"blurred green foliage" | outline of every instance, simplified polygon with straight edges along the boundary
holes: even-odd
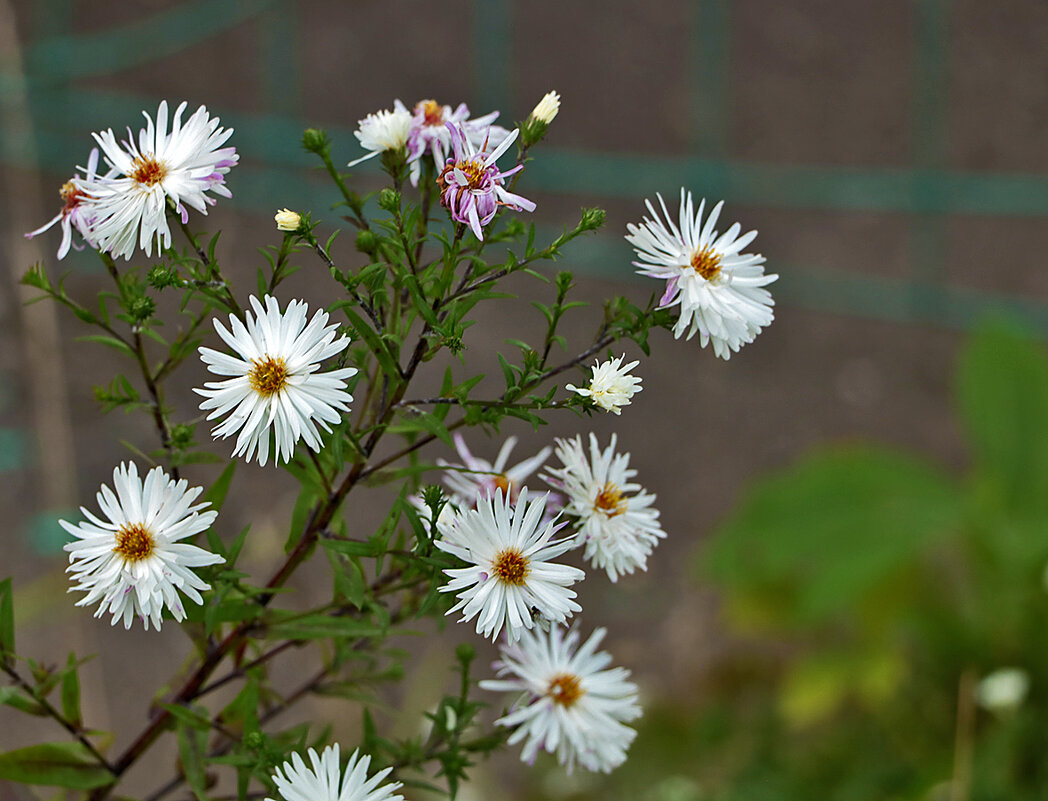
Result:
[[[1044,590],[1048,557],[1048,362],[1043,347],[1002,322],[984,325],[963,348],[957,369],[956,410],[971,456],[961,476],[918,455],[870,443],[823,447],[787,469],[754,483],[701,550],[701,580],[716,586],[733,640],[715,664],[702,667],[696,702],[648,710],[629,761],[606,781],[579,794],[650,801],[813,801],[1048,799],[1048,593]],[[987,709],[975,700],[979,680],[1003,667],[1021,668],[1031,679],[1028,697],[1010,708]]]

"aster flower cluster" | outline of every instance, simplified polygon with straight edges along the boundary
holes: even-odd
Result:
[[[485,246],[525,239],[502,216],[537,208],[515,190],[530,149],[541,141],[561,110],[560,94],[550,91],[513,130],[497,126],[498,111],[472,118],[469,108],[422,100],[410,108],[399,100],[360,119],[355,138],[364,152],[349,167],[379,156],[394,185],[379,194],[380,216],[369,218],[363,201],[338,174],[327,134],[310,128],[302,144],[322,159],[357,230],[353,253],[339,252],[334,233],[322,244],[312,211],[279,208],[254,294],[238,293],[221,267],[214,238],[203,248],[188,229],[191,210],[205,215],[218,197],[232,197],[225,180],[240,158],[227,129],[207,109],[161,103],[142,128],[121,141],[110,129],[93,134],[97,147],[61,189],[62,208],[31,237],[60,225],[59,257],[86,246],[98,251],[118,291],[100,293],[97,315],[35,267],[25,280],[103,331],[96,339],[128,356],[141,379],[120,375],[94,391],[104,408],[147,412],[161,442],[143,475],[135,462],[121,462],[78,522],[63,521],[72,593],[112,624],[158,631],[165,619],[188,623],[197,658],[127,753],[112,763],[99,757],[107,778],[136,760],[165,731],[178,727],[183,759],[209,760],[181,727],[198,725],[203,696],[218,686],[246,679],[245,691],[213,718],[219,731],[246,732],[232,761],[285,801],[403,801],[389,766],[410,764],[417,752],[366,732],[364,748],[344,759],[338,744],[310,749],[306,736],[263,733],[263,718],[311,692],[358,693],[350,653],[374,669],[385,636],[406,620],[440,608],[498,644],[499,657],[481,689],[511,695],[496,724],[529,764],[544,750],[567,768],[609,772],[625,761],[641,711],[637,684],[601,649],[605,628],[583,635],[578,584],[593,570],[615,583],[644,570],[664,533],[653,495],[640,484],[616,433],[603,445],[594,434],[555,439],[524,459],[512,456],[518,439],[509,435],[490,459],[473,453],[457,428],[519,418],[536,425],[554,410],[622,415],[642,391],[641,362],[612,347],[628,338],[646,354],[649,329],[664,326],[729,358],[773,320],[763,257],[744,252],[756,236],[735,225],[717,232],[721,203],[709,213],[683,189],[676,223],[661,197],[641,223],[626,226],[640,274],[666,282],[660,299],[641,309],[623,298],[607,303],[596,336],[583,351],[557,364],[558,322],[570,308],[571,274],[557,275],[555,304],[537,303],[549,326],[541,345],[522,345],[519,365],[499,356],[506,391],[491,399],[479,374],[458,383],[449,366],[440,390],[415,399],[409,387],[440,351],[462,353],[474,304],[496,297],[494,284],[604,224],[604,212],[584,209],[579,224],[541,249],[532,230],[520,253],[488,264]],[[252,584],[237,560],[250,531],[227,543],[218,517],[236,471],[229,464],[207,493],[180,474],[215,455],[197,451],[196,425],[211,426],[213,448],[244,464],[239,473],[276,465],[301,486],[283,559],[266,581]],[[452,792],[470,764],[465,730],[477,726],[468,658],[460,656],[462,692],[435,711],[425,757],[440,760]],[[311,685],[289,692],[277,688],[265,664],[306,639],[330,639],[334,657]],[[335,577],[333,601],[304,612],[281,607],[281,592],[296,569],[320,551],[326,555]],[[391,514],[370,538],[348,495],[354,488],[400,482]],[[284,291],[301,255],[316,259],[337,293],[322,309]],[[195,404],[181,410],[163,383],[183,363],[194,366]],[[160,328],[159,292],[180,296],[178,327]],[[436,439],[454,445],[457,458],[426,463],[421,450]],[[439,469],[444,489],[416,494],[421,473]],[[550,380],[576,368],[587,375],[559,388]],[[148,271],[116,262],[155,255]],[[187,763],[180,781],[194,782],[204,774]],[[171,240],[181,230],[191,247],[176,253]],[[211,675],[229,660],[231,673]]]

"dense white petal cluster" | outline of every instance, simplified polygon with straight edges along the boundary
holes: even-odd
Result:
[[[130,260],[137,244],[149,257],[155,240],[159,249],[169,247],[172,240],[167,218],[169,200],[184,222],[188,221],[187,205],[206,215],[208,206],[216,202],[207,192],[231,198],[224,177],[239,159],[234,147],[222,147],[234,130],[219,127],[219,119],[211,117],[203,105],[182,124],[182,116],[187,106],[184,101],[177,107],[168,132],[168,105],[163,100],[158,107],[156,122],[144,111],[147,123],[136,140],[128,130],[129,139],[119,144],[111,129],[93,134],[111,171],[108,177],[82,181],[91,215],[91,240],[100,250]]]
[[[319,757],[313,748],[307,749],[311,766],[307,766],[299,754],[293,752],[291,760],[276,768],[273,776],[279,795],[286,801],[404,801],[402,796],[394,792],[403,786],[400,782],[381,783],[392,770],[389,766],[368,778],[367,773],[370,763],[370,755],[360,756],[358,751],[354,751],[347,762],[344,773],[340,764],[338,743],[325,748]]]
[[[214,438],[225,438],[239,432],[234,454],[250,461],[256,452],[259,464],[265,466],[270,450],[270,430],[275,440],[274,462],[290,462],[299,438],[315,451],[320,451],[321,441],[317,426],[330,432],[330,424],[337,424],[353,399],[345,389],[346,380],[358,372],[354,367],[318,372],[322,361],[341,352],[350,344],[347,336],[336,337],[337,325],[328,325],[328,313],[319,309],[307,324],[308,305],[304,301],[292,300],[282,315],[276,298],[266,295],[263,304],[254,296],[249,299],[255,316],[246,311],[243,322],[231,313],[227,330],[217,318],[213,321],[218,334],[236,354],[232,356],[206,347],[198,349],[210,372],[231,378],[204,384],[205,388],[193,390],[207,399],[199,407],[209,412],[208,420],[228,415],[212,432]]]
[[[64,520],[59,521],[63,528],[77,539],[63,546],[70,554],[69,572],[74,583],[70,591],[86,592],[76,606],[99,604],[95,617],[111,612],[113,626],[120,620],[128,629],[137,615],[148,631],[151,625],[159,631],[165,605],[176,620],[184,620],[185,614],[179,591],[198,604],[203,601],[199,591],[210,589],[190,568],[222,563],[224,558],[182,541],[208,529],[218,515],[216,511],[203,511],[210,503],[192,504],[202,491],[200,487],[190,489],[186,480],[175,481],[158,466],[150,470],[143,482],[134,463],[126,463],[113,470],[113,490],[103,484],[95,497],[105,521],[81,506],[81,512],[88,520],[75,526]]]
[[[589,385],[585,387],[577,387],[571,384],[566,384],[566,389],[588,398],[596,405],[606,411],[611,411],[617,415],[621,414],[621,406],[630,405],[632,396],[643,389],[640,385],[642,379],[628,374],[630,370],[640,363],[636,360],[623,366],[624,355],[594,365]]]
[[[637,473],[628,467],[630,454],[615,452],[617,437],[613,435],[609,446],[602,451],[594,435],[590,434],[588,459],[579,436],[569,440],[557,439],[556,454],[564,467],[549,470],[544,478],[553,486],[563,491],[566,497],[564,511],[567,516],[574,519],[577,530],[577,545],[584,547],[584,556],[594,567],[605,570],[612,581],[616,581],[619,575],[632,573],[636,569],[646,570],[646,561],[659,539],[666,537],[658,522],[659,512],[652,507],[656,497],[631,480]]]
[[[480,681],[481,688],[492,691],[518,692],[522,694],[507,715],[496,721],[500,725],[517,728],[508,739],[511,744],[524,741],[520,759],[531,764],[540,748],[557,755],[558,761],[571,771],[576,761],[589,771],[609,772],[623,762],[637,732],[624,724],[641,716],[636,685],[629,680],[629,671],[620,667],[609,668],[612,656],[597,649],[606,632],[599,628],[578,648],[579,632],[555,627],[549,631],[538,630],[525,632],[518,643],[500,646],[501,660],[494,664],[500,679]]]
[[[459,601],[447,614],[462,611],[462,623],[477,618],[476,629],[481,636],[495,638],[504,627],[511,642],[517,640],[524,631],[543,621],[560,623],[582,608],[573,600],[577,594],[568,587],[586,576],[580,569],[548,561],[573,548],[573,541],[552,539],[561,526],[554,521],[544,522],[547,494],[529,500],[527,488],[523,488],[514,503],[498,488],[492,496],[478,500],[476,508],[464,511],[456,518],[454,538],[436,542],[437,547],[467,562],[469,567],[444,570],[451,580],[439,590],[456,593]]]
[[[412,127],[413,114],[397,99],[394,110],[383,110],[370,114],[365,119],[358,121],[358,127],[354,134],[364,149],[370,152],[347,165],[353,167],[388,150],[397,150],[406,148]]]
[[[712,342],[715,354],[725,359],[755,338],[762,328],[772,322],[774,301],[769,291],[763,288],[777,279],[778,275],[764,275],[764,256],[741,253],[755,238],[758,232],[752,231],[740,236],[741,227],[737,222],[721,235],[715,229],[724,202],[717,203],[703,224],[704,200],[694,210],[691,193],[682,188],[679,212],[679,226],[674,224],[661,196],[657,195],[664,220],[649,201],[645,201],[651,216],[638,225],[628,224],[626,238],[633,246],[640,260],[633,262],[640,274],[667,280],[661,306],[680,306],[680,316],[673,330],[676,339],[686,332],[688,340],[699,332],[702,347]]]

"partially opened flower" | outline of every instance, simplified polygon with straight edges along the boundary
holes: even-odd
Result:
[[[524,633],[519,642],[500,646],[501,660],[494,664],[500,679],[480,681],[483,690],[521,693],[507,715],[497,721],[498,725],[516,728],[507,742],[513,744],[524,741],[520,759],[532,764],[540,748],[556,754],[558,761],[571,771],[576,761],[589,771],[609,772],[623,762],[637,732],[624,724],[641,716],[637,686],[629,680],[630,672],[622,667],[609,668],[612,656],[597,649],[606,632],[598,628],[580,648],[577,629],[566,632],[557,626],[548,631],[536,630]]]
[[[596,362],[592,370],[591,380],[588,386],[580,388],[570,384],[566,384],[566,389],[573,391],[581,396],[589,398],[591,402],[606,411],[611,411],[617,415],[621,414],[621,406],[630,405],[632,396],[643,389],[640,385],[642,379],[628,374],[631,369],[639,364],[637,360],[622,366],[624,355],[607,360],[602,363]]]
[[[571,540],[553,540],[560,527],[553,521],[543,523],[547,495],[529,499],[526,487],[513,504],[500,489],[493,496],[478,501],[477,508],[465,511],[458,516],[453,539],[437,541],[437,547],[462,559],[469,567],[444,570],[451,580],[439,590],[456,593],[459,601],[447,614],[462,611],[462,623],[477,618],[476,630],[481,636],[495,638],[504,627],[511,642],[518,639],[523,631],[541,622],[560,623],[582,608],[573,600],[577,594],[567,587],[586,577],[582,570],[549,561],[573,547]]]
[[[398,150],[406,148],[413,121],[413,116],[398,99],[393,110],[383,110],[370,114],[365,119],[358,121],[358,127],[354,134],[363,148],[369,152],[365,155],[350,162],[348,166],[353,167],[388,150]]]
[[[517,138],[519,131],[515,130],[489,153],[485,144],[478,150],[470,141],[461,128],[448,124],[455,155],[447,159],[437,180],[441,193],[441,204],[448,209],[453,220],[469,225],[478,239],[483,239],[483,229],[494,217],[500,205],[519,211],[534,211],[535,203],[505,189],[505,178],[523,170],[522,164],[502,173],[496,165],[497,160]]]
[[[531,118],[548,126],[557,115],[561,104],[559,93],[555,91],[550,91],[545,95],[535,107],[531,113]]]
[[[63,259],[71,247],[80,251],[84,246],[72,241],[72,232],[74,228],[86,244],[94,247],[91,232],[91,224],[95,215],[88,200],[90,196],[84,187],[86,183],[97,180],[98,148],[92,148],[84,176],[73,175],[58,191],[64,205],[58,214],[47,223],[34,231],[25,234],[26,238],[30,239],[48,230],[58,222],[62,228],[62,238],[56,255],[59,260]]]
[[[211,588],[191,568],[222,563],[224,558],[183,541],[209,528],[217,516],[216,511],[203,511],[210,503],[192,504],[202,491],[200,487],[190,489],[185,479],[175,481],[158,466],[150,470],[143,483],[133,462],[114,468],[113,490],[103,484],[95,497],[105,520],[80,507],[87,520],[75,526],[64,520],[58,521],[76,540],[63,546],[70,554],[69,572],[75,585],[69,590],[87,593],[75,605],[84,606],[99,602],[95,618],[110,612],[113,626],[120,620],[127,629],[137,615],[146,628],[160,629],[163,609],[167,608],[177,621],[186,618],[179,591],[198,604],[203,601],[199,591]]]
[[[703,224],[704,199],[694,211],[691,193],[682,188],[679,212],[679,228],[673,222],[661,195],[657,196],[665,221],[649,202],[645,201],[652,218],[645,217],[640,225],[628,224],[626,238],[633,246],[640,260],[633,262],[640,274],[666,280],[666,288],[661,301],[662,307],[680,306],[680,315],[673,333],[677,339],[686,332],[689,339],[698,331],[703,348],[712,341],[715,354],[725,359],[755,338],[762,328],[772,322],[774,301],[769,291],[763,288],[777,279],[778,275],[765,275],[763,256],[741,252],[756,238],[756,230],[740,236],[741,226],[736,222],[720,235],[715,229],[724,202],[717,203]]]
[[[470,111],[465,103],[460,104],[453,110],[449,105],[441,105],[431,98],[417,103],[414,108],[408,145],[411,184],[417,186],[421,170],[421,158],[425,155],[431,155],[438,170],[443,166],[451,150],[451,136],[447,124],[458,126],[473,145],[479,147],[487,142],[489,147],[497,147],[510,133],[507,129],[493,124],[500,114],[496,111],[470,120]],[[404,108],[398,99],[398,108]]]
[[[326,747],[319,757],[313,747],[307,751],[311,766],[307,766],[299,754],[293,752],[291,760],[276,768],[273,776],[279,795],[286,801],[403,801],[403,797],[395,792],[404,785],[399,782],[381,783],[393,769],[389,766],[368,778],[367,773],[370,763],[370,755],[361,755],[355,750],[348,759],[344,772],[340,766],[339,745],[335,744]]]
[[[356,368],[343,368],[320,373],[320,362],[343,351],[350,342],[347,336],[336,337],[337,325],[328,325],[328,314],[319,309],[307,324],[307,303],[293,299],[282,315],[276,298],[266,295],[262,304],[253,296],[249,299],[255,315],[245,311],[244,323],[231,313],[228,331],[216,317],[214,324],[219,335],[236,354],[232,356],[203,346],[198,351],[211,372],[231,378],[222,381],[205,383],[205,388],[193,390],[207,399],[199,407],[210,411],[207,420],[229,415],[211,432],[216,439],[239,433],[233,456],[243,455],[248,462],[256,452],[260,466],[268,460],[272,430],[275,462],[290,461],[299,438],[315,451],[320,451],[321,441],[318,426],[326,431],[341,419],[341,412],[348,411],[352,396],[345,390],[346,380],[357,373]]]
[[[613,433],[609,447],[602,452],[594,435],[590,434],[588,459],[580,437],[556,440],[556,454],[563,464],[562,468],[549,470],[549,475],[544,477],[552,486],[563,491],[566,497],[564,512],[569,518],[573,518],[578,532],[576,544],[584,548],[584,556],[594,567],[605,570],[611,580],[616,581],[619,575],[633,573],[635,569],[646,570],[646,560],[660,538],[666,537],[658,522],[659,512],[651,506],[656,498],[631,480],[637,473],[628,467],[630,455],[615,453],[617,438]]]
[[[208,193],[232,197],[224,184],[226,175],[239,158],[234,147],[222,147],[234,131],[219,127],[219,119],[211,117],[203,105],[182,124],[182,116],[187,106],[183,101],[176,110],[168,132],[168,104],[163,100],[158,107],[156,123],[143,111],[147,124],[136,140],[128,129],[129,139],[119,144],[111,129],[93,135],[112,171],[109,177],[83,182],[83,189],[90,197],[92,219],[92,237],[101,251],[130,260],[137,244],[149,257],[155,240],[159,249],[171,246],[171,234],[167,219],[169,200],[184,222],[188,221],[188,206],[206,214],[208,206],[217,202]]]

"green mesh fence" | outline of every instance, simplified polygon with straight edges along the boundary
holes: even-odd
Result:
[[[529,164],[529,184],[538,190],[580,197],[580,202],[599,204],[603,198],[641,198],[685,185],[733,203],[825,212],[886,212],[907,215],[910,275],[900,278],[814,270],[803,265],[771,264],[781,277],[775,295],[787,305],[882,319],[963,327],[992,308],[1021,315],[1048,336],[1048,305],[1037,300],[950,286],[945,277],[945,226],[952,217],[968,215],[1021,217],[1048,215],[1048,176],[950,170],[944,167],[947,136],[947,53],[951,4],[946,0],[911,0],[914,61],[910,102],[913,162],[909,168],[876,168],[758,163],[729,158],[727,147],[731,0],[695,0],[692,19],[692,157],[672,157],[571,150],[544,145],[542,157]],[[36,0],[37,38],[25,44],[24,77],[35,129],[33,147],[39,162],[50,170],[83,158],[83,130],[112,126],[112,120],[134,120],[158,99],[87,87],[85,79],[126,70],[181,51],[235,27],[251,23],[263,54],[260,79],[269,112],[251,115],[222,113],[223,123],[237,127],[237,147],[257,164],[238,167],[235,186],[238,206],[270,214],[277,195],[281,205],[324,210],[332,200],[326,185],[303,183],[301,169],[314,163],[297,145],[303,128],[318,121],[303,118],[298,109],[297,4],[272,0],[192,0],[115,29],[83,34],[72,31],[72,0]],[[513,0],[474,0],[472,11],[473,102],[479,108],[513,107],[511,71],[512,17],[515,10]],[[578,247],[573,265],[585,271],[628,280],[630,251],[614,231]],[[26,164],[24,141],[7,136],[0,155],[8,163]],[[328,129],[337,146],[349,153],[356,144],[350,129]],[[21,79],[15,74],[0,74],[0,90]]]

